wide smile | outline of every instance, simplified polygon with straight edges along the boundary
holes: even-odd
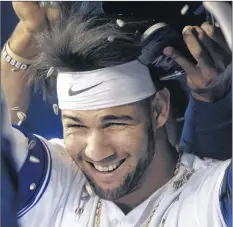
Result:
[[[125,162],[126,158],[124,159],[123,159],[119,161],[109,165],[105,166],[98,165],[96,164],[90,163],[95,170],[100,172],[103,173],[107,173],[114,172],[116,170]]]
[[[95,180],[97,182],[99,182],[108,183],[120,180],[122,176],[121,170],[123,169],[126,162],[127,162],[127,158],[125,158],[113,163],[112,163],[108,165],[98,165],[87,161],[86,164],[87,169],[86,169],[89,176]]]

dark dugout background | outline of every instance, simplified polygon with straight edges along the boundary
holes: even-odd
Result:
[[[180,33],[185,25],[201,25],[205,20],[206,16],[203,10],[200,10],[201,2],[103,2],[102,6],[102,10],[107,13],[121,14],[134,17],[140,20],[151,18],[155,20],[155,23],[164,22]],[[27,120],[24,122],[23,126],[31,132],[38,134],[46,138],[58,137],[62,139],[62,127],[60,119],[60,115],[56,116],[53,111],[52,104],[47,101],[42,101],[42,93],[34,93],[32,92],[30,105],[27,114]],[[12,3],[10,2],[1,2],[1,47],[2,47],[13,31],[18,21],[18,19],[13,10]],[[181,15],[181,10],[187,3],[189,7],[188,11],[185,15]],[[178,78],[184,80],[186,78]]]

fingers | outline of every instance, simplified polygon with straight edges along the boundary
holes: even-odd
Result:
[[[188,49],[193,57],[194,57],[198,64],[196,65],[191,62],[186,58],[179,53],[178,51],[171,47],[166,47],[163,52],[167,56],[173,58],[176,63],[181,66],[182,69],[186,72],[187,76],[187,81],[188,85],[192,90],[206,88],[213,80],[219,74],[219,70],[221,67],[221,71],[225,69],[225,52],[218,43],[217,43],[210,37],[214,37],[213,36],[210,29],[208,34],[201,28],[197,26],[186,26],[183,31],[183,37]]]
[[[199,71],[193,63],[191,62],[180,53],[178,51],[171,47],[166,47],[163,52],[166,56],[173,58],[176,63],[181,66],[182,69],[186,72],[187,76],[187,82],[190,88],[197,88],[201,87],[202,88],[206,83],[206,82],[205,78],[201,75]]]
[[[166,47],[163,52],[165,55],[170,57],[174,59],[178,65],[180,65],[183,70],[188,74],[194,74],[196,72],[196,68],[194,64],[192,63],[180,53],[178,51],[171,47]]]
[[[12,3],[13,7],[23,7],[21,6],[33,7],[34,9],[34,7],[38,8],[39,6],[37,2],[35,1],[36,2],[32,1],[28,1],[24,2],[18,1],[13,1]]]
[[[201,29],[203,29],[208,36],[213,40],[221,47],[226,51],[229,53],[227,54],[231,54],[231,52],[221,31],[221,29],[212,25],[207,22],[206,22],[201,25]]]
[[[27,19],[27,17],[31,17],[30,14],[37,13],[37,11],[40,11],[40,8],[38,3],[37,2],[33,2],[28,1],[24,2],[12,2],[12,5],[15,12],[19,17],[19,19],[24,19],[25,16]],[[23,18],[21,18],[22,16]]]
[[[214,66],[213,62],[206,51],[203,48],[200,43],[198,39],[195,34],[195,29],[191,26],[186,26],[183,30],[183,38],[190,52],[195,59],[198,63],[199,65],[203,66],[212,67]]]
[[[221,71],[225,69],[226,65],[225,64],[225,55],[221,47],[215,42],[206,34],[204,30],[197,26],[192,27],[194,28],[197,34],[199,40],[201,44],[203,44],[205,50],[211,57],[217,69]]]
[[[13,7],[16,14],[20,20],[24,25],[27,30],[31,32],[40,31],[41,27],[43,27],[45,22],[46,16],[46,11],[44,8],[40,8],[38,3],[34,2],[30,2],[26,1],[28,2],[13,2]]]

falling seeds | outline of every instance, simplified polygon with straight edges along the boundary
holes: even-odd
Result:
[[[118,26],[122,28],[123,27],[124,27],[126,23],[122,20],[121,19],[117,19],[116,22]]]
[[[181,10],[181,15],[185,15],[188,11],[189,9],[189,5],[186,4]]]
[[[53,104],[53,110],[56,116],[57,115],[59,114],[59,109],[57,104]]]
[[[16,124],[19,126],[25,121],[27,116],[22,112],[17,112],[17,116],[19,119],[20,121]]]
[[[34,156],[30,156],[29,161],[30,159],[30,162],[36,163],[40,163],[40,160]]]

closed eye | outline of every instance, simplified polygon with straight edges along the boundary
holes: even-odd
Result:
[[[112,122],[105,124],[105,126],[103,127],[107,128],[113,126],[128,126],[128,124],[123,123],[119,123]]]
[[[68,123],[67,128],[86,128],[86,126],[78,124],[69,124]]]

